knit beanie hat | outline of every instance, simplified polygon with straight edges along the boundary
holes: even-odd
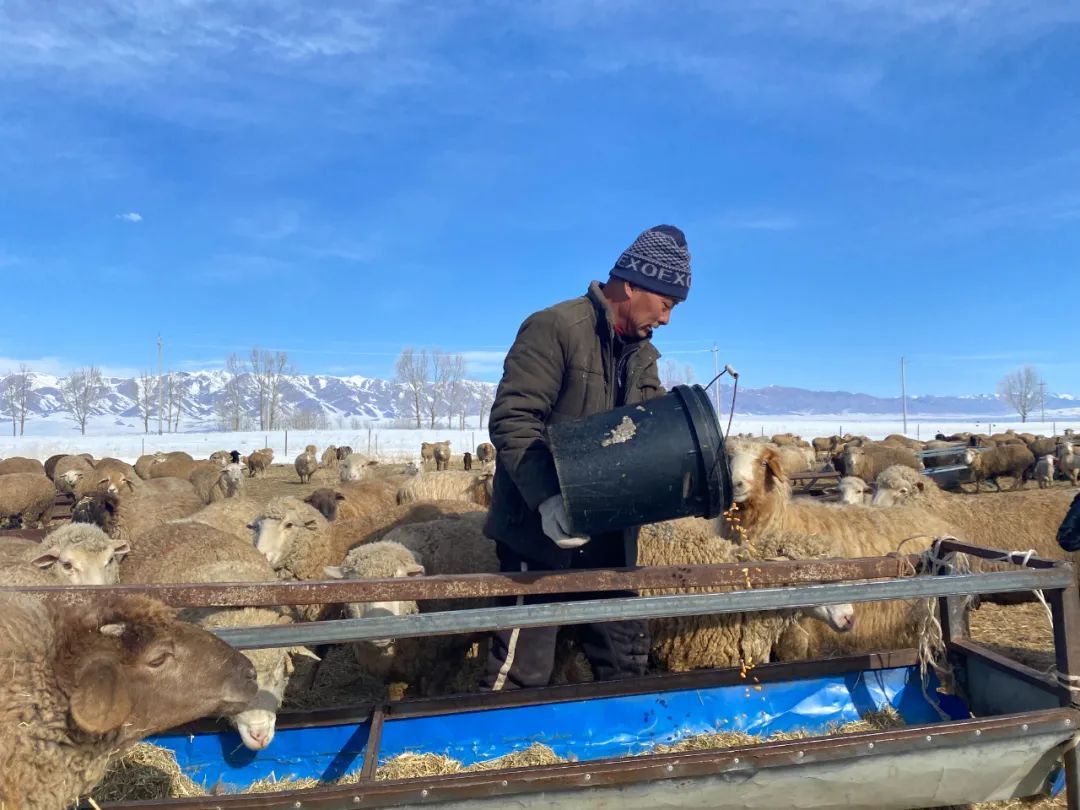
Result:
[[[642,232],[622,254],[611,271],[610,275],[652,292],[682,301],[687,298],[691,281],[690,258],[685,237],[681,230],[672,225],[659,225]]]

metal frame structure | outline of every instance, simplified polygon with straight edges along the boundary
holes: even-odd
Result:
[[[401,701],[379,707],[372,717],[361,781],[355,785],[276,793],[118,804],[114,807],[215,808],[219,810],[396,807],[432,805],[448,808],[504,805],[510,795],[519,807],[579,807],[592,800],[618,802],[628,808],[649,806],[646,794],[665,780],[675,780],[680,789],[730,790],[730,783],[765,773],[778,780],[792,776],[788,767],[831,769],[890,766],[948,752],[952,759],[981,746],[1004,757],[1016,746],[1064,760],[1068,808],[1080,810],[1080,753],[1072,742],[1080,724],[1080,705],[1074,685],[1080,672],[1080,600],[1071,564],[983,548],[945,539],[937,544],[936,576],[915,576],[920,556],[532,574],[410,578],[382,581],[214,586],[165,586],[150,590],[173,604],[286,604],[492,596],[591,590],[738,587],[727,592],[598,600],[529,607],[530,617],[508,608],[485,608],[384,619],[359,619],[266,628],[222,630],[221,635],[240,648],[459,632],[528,624],[559,624],[620,618],[780,609],[816,604],[937,597],[946,651],[973,708],[986,717],[885,731],[764,743],[750,747],[632,757],[401,780],[374,781],[383,723],[400,718],[738,683],[739,670],[715,670],[603,683]],[[1033,589],[1042,590],[1053,618],[1056,678],[1002,657],[967,638],[962,596]],[[896,651],[852,658],[765,665],[754,670],[760,681],[772,681],[910,665],[916,660],[914,651]],[[994,561],[1007,555],[1017,569],[983,574],[956,574],[946,563],[956,552]],[[349,713],[338,710],[280,716],[279,727],[340,723]],[[105,590],[147,592],[147,588],[45,588],[49,598],[87,599]],[[1039,786],[1023,784],[1017,789],[1035,791]],[[813,581],[831,584],[791,585]]]

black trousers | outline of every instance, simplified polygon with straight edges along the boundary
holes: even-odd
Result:
[[[558,626],[501,630],[493,636],[486,672],[480,684],[483,689],[495,691],[525,687],[546,686],[551,678],[555,656]],[[646,621],[628,620],[578,626],[578,640],[597,680],[608,680],[645,675],[650,643]],[[609,598],[635,596],[633,592],[616,591],[601,593],[564,594],[509,597],[501,601],[505,605],[532,605],[593,598]],[[549,567],[526,558],[501,543],[496,544],[502,572],[541,571]],[[603,551],[590,549],[590,553],[575,556],[575,570],[624,564],[602,561]],[[600,540],[593,540],[585,549]]]

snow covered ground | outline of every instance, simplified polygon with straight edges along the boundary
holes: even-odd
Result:
[[[69,422],[49,420],[50,432],[43,432],[41,424],[27,423],[33,434],[20,437],[0,434],[0,457],[27,456],[43,460],[56,453],[89,452],[96,457],[116,457],[130,462],[146,452],[183,450],[203,459],[216,450],[238,450],[244,454],[264,446],[273,447],[277,460],[292,460],[308,442],[316,444],[321,450],[329,444],[352,446],[354,450],[389,460],[405,460],[417,456],[420,442],[448,440],[456,453],[474,449],[478,443],[487,440],[487,428],[469,427],[464,431],[447,429],[423,430],[396,429],[388,425],[373,424],[371,428],[306,431],[247,432],[187,432],[160,435],[118,431],[111,417],[88,425],[88,435],[84,436]],[[732,433],[746,432],[764,435],[791,431],[807,438],[843,433],[862,434],[875,438],[903,432],[901,420],[854,414],[809,417],[737,415],[732,424]],[[929,440],[937,432],[951,433],[961,431],[996,432],[1011,428],[1049,435],[1069,427],[1080,432],[1080,416],[1070,416],[1067,421],[1022,423],[1018,421],[992,422],[953,417],[909,417],[907,436]],[[0,431],[11,427],[0,422]],[[726,428],[726,415],[721,424]]]

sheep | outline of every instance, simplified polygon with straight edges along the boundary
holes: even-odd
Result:
[[[866,481],[874,480],[881,471],[895,464],[901,464],[918,470],[923,468],[922,462],[915,452],[905,447],[870,444],[861,446],[848,446],[843,453],[842,474],[849,476],[857,476]]]
[[[110,764],[141,738],[207,716],[232,713],[246,707],[258,693],[254,669],[248,660],[209,632],[189,623],[176,620],[172,611],[150,598],[113,596],[89,605],[46,604],[21,594],[0,594],[0,659],[13,663],[0,681],[0,806],[30,810],[61,810],[95,787]]]
[[[61,458],[54,464],[52,479],[58,492],[74,494],[79,498],[91,489],[89,485],[92,480],[93,466],[82,456],[69,455]],[[81,486],[79,482],[85,477],[86,484]],[[86,491],[81,490],[85,485]],[[75,476],[71,473],[79,473]]]
[[[435,473],[418,473],[407,480],[397,492],[397,503],[404,504],[418,501],[439,500],[465,500],[474,502],[483,506],[489,506],[491,502],[493,471],[484,470],[479,473],[460,471],[447,471]]]
[[[341,482],[348,482],[363,481],[371,470],[369,469],[378,463],[377,461],[369,458],[359,453],[350,453],[345,459],[340,462],[339,469],[339,477]]]
[[[463,515],[399,527],[377,542],[363,544],[351,550],[339,566],[326,566],[325,575],[333,578],[364,579],[440,574],[497,573],[499,565],[494,542],[482,534],[484,515]],[[353,643],[353,650],[361,667],[389,681],[402,680],[427,695],[436,689],[440,673],[460,669],[464,656],[478,634],[460,634],[455,636],[443,637],[373,640]],[[422,612],[416,601],[391,601],[347,604],[347,613],[354,618],[394,615],[401,616]],[[493,600],[425,600],[422,613],[489,606]]]
[[[800,436],[790,433],[774,434],[770,439],[770,442],[779,447],[789,447],[814,450],[812,445],[804,440]]]
[[[1035,466],[1034,476],[1040,489],[1044,489],[1052,487],[1055,473],[1055,456],[1047,454],[1040,457]]]
[[[463,455],[463,467],[465,471],[471,471],[473,458],[470,452],[466,451]]]
[[[314,444],[309,444],[305,446],[305,451],[313,456],[317,456],[318,454],[317,446]]]
[[[170,477],[150,479],[142,483],[138,490],[138,495],[145,496],[152,494],[166,496],[190,496],[195,494],[194,485],[188,480]]]
[[[277,577],[266,559],[247,541],[205,525],[188,520],[160,525],[143,537],[144,544],[124,570],[124,584],[210,583],[233,582],[273,582]],[[274,736],[277,712],[294,667],[292,657],[298,655],[316,657],[304,647],[251,650],[243,652],[255,667],[259,691],[255,700],[241,711],[227,718],[237,729],[246,748],[256,751],[267,748]],[[240,608],[195,608],[182,611],[178,617],[196,623],[206,629],[291,623],[294,617],[291,611],[264,607]]]
[[[44,472],[50,479],[54,479],[54,473],[55,467],[59,460],[65,457],[67,454],[56,454],[47,458],[43,465]]]
[[[1034,456],[1028,448],[1021,443],[1004,443],[982,451],[971,448],[965,451],[964,462],[970,468],[975,484],[975,492],[978,493],[984,480],[992,482],[998,491],[1003,491],[997,479],[1002,475],[1008,475],[1013,478],[1012,490],[1022,489],[1024,472],[1036,462]]]
[[[337,448],[337,460],[342,461],[346,459],[353,451],[351,446],[341,446]]]
[[[140,478],[147,481],[150,477],[149,473],[150,467],[157,462],[164,460],[165,456],[163,453],[155,453],[151,454],[146,454],[139,456],[133,466]]]
[[[1076,447],[1072,442],[1066,441],[1058,445],[1056,455],[1057,464],[1063,474],[1069,477],[1074,487],[1080,485],[1080,453],[1077,452]]]
[[[259,473],[265,474],[266,469],[272,464],[272,452],[268,449],[254,451],[248,456],[247,460],[248,476],[254,478]]]
[[[209,461],[213,462],[220,467],[223,467],[230,463],[231,457],[230,451],[222,450],[217,450],[209,456]]]
[[[364,540],[352,522],[330,524],[314,507],[294,497],[279,497],[271,500],[252,524],[255,534],[255,546],[282,575],[302,580],[322,579],[324,566],[339,564],[351,547]]]
[[[122,540],[137,548],[139,538],[153,527],[165,522],[189,516],[203,508],[204,502],[192,491],[188,493],[168,496],[158,494],[134,494],[122,497],[103,492],[94,493],[79,500],[72,510],[72,522],[96,524],[111,537]]]
[[[496,460],[496,450],[494,446],[491,442],[483,442],[476,447],[475,458],[482,463],[493,462]]]
[[[92,478],[94,488],[118,494],[133,491],[142,485],[142,480],[137,474],[134,467],[118,459],[112,458],[103,458],[95,463]]]
[[[193,486],[196,493],[203,502],[207,504],[242,495],[244,486],[243,481],[243,473],[239,464],[230,463],[220,468],[215,465],[197,467],[191,474],[190,482]]]
[[[230,463],[243,465],[245,463],[241,455],[238,450],[232,450],[229,454]]]
[[[912,439],[902,434],[894,434],[887,435],[881,444],[885,445],[903,447],[917,452],[924,449],[924,443],[918,440]]]
[[[1080,550],[1080,495],[1077,495],[1073,500],[1069,509],[1056,534],[1056,539],[1061,549],[1072,552]]]
[[[908,469],[894,467],[882,472],[877,481],[878,489],[873,502],[875,507],[916,506],[953,525],[953,535],[962,540],[987,547],[1014,550],[1034,549],[1040,556],[1059,559],[1064,557],[1053,538],[1068,509],[1068,494],[1061,490],[1036,490],[981,497],[944,492],[933,482]],[[1001,565],[972,560],[975,570],[999,570]]]
[[[302,484],[310,481],[312,476],[319,466],[318,459],[313,451],[305,450],[306,451],[298,455],[294,461],[294,467]],[[314,447],[310,444],[309,447]]]
[[[331,522],[338,519],[353,519],[365,516],[373,510],[393,509],[397,503],[398,478],[388,478],[356,482],[341,483],[336,489],[320,488],[313,492],[304,500],[321,512],[327,520]]]
[[[837,633],[847,633],[854,625],[854,608],[849,604],[788,611],[710,615],[654,619],[649,622],[652,656],[668,671],[679,671],[707,667],[727,667],[768,662],[783,642],[786,660],[805,656],[809,649],[797,649],[786,634],[803,616],[822,622]],[[685,565],[742,562],[764,558],[809,559],[833,555],[832,544],[817,537],[779,534],[762,541],[752,549],[739,546],[716,535],[714,522],[696,518],[685,518],[642,527],[638,543],[638,565]],[[665,589],[642,594],[651,595],[679,592]],[[804,641],[809,637],[803,632],[791,636]]]
[[[67,524],[49,533],[41,543],[30,541],[9,541],[0,548],[0,584],[11,585],[109,585],[118,581],[118,562],[130,551],[127,543],[109,538],[99,527],[83,524]]]
[[[12,473],[34,473],[46,475],[45,467],[39,460],[20,457],[10,457],[0,461],[0,475],[4,475]]]
[[[167,454],[156,460],[148,467],[148,478],[176,477],[184,479],[188,479],[198,463],[187,453],[176,452]]]
[[[253,498],[240,496],[210,503],[199,510],[185,517],[174,519],[170,523],[192,522],[210,526],[233,536],[250,545],[254,544],[254,534],[251,525],[258,517],[264,509],[264,504]]]
[[[0,477],[0,526],[6,521],[19,520],[22,528],[32,528],[42,521],[50,511],[55,499],[55,489],[53,483],[42,473],[24,472],[26,473],[11,473]]]
[[[337,449],[335,445],[329,445],[323,453],[321,459],[321,466],[326,467],[332,466],[337,460]]]
[[[803,535],[830,538],[836,545],[838,553],[846,557],[880,556],[901,549],[910,553],[921,551],[929,547],[935,537],[957,534],[954,525],[914,505],[891,509],[821,503],[808,499],[792,500],[790,487],[780,465],[779,455],[772,448],[744,446],[738,449],[731,460],[734,504],[722,521],[722,534],[752,547],[778,534],[786,536]],[[809,630],[808,653],[816,657],[831,652],[846,654],[876,649],[888,649],[914,641],[914,624],[909,603],[890,603],[857,604],[855,630],[841,636],[826,630],[818,622]]]
[[[839,503],[853,505],[869,505],[874,491],[864,480],[856,476],[845,476],[840,479],[838,486],[840,496]]]
[[[451,456],[451,449],[450,440],[433,443],[433,457],[436,463],[436,468],[439,472],[447,470]]]

